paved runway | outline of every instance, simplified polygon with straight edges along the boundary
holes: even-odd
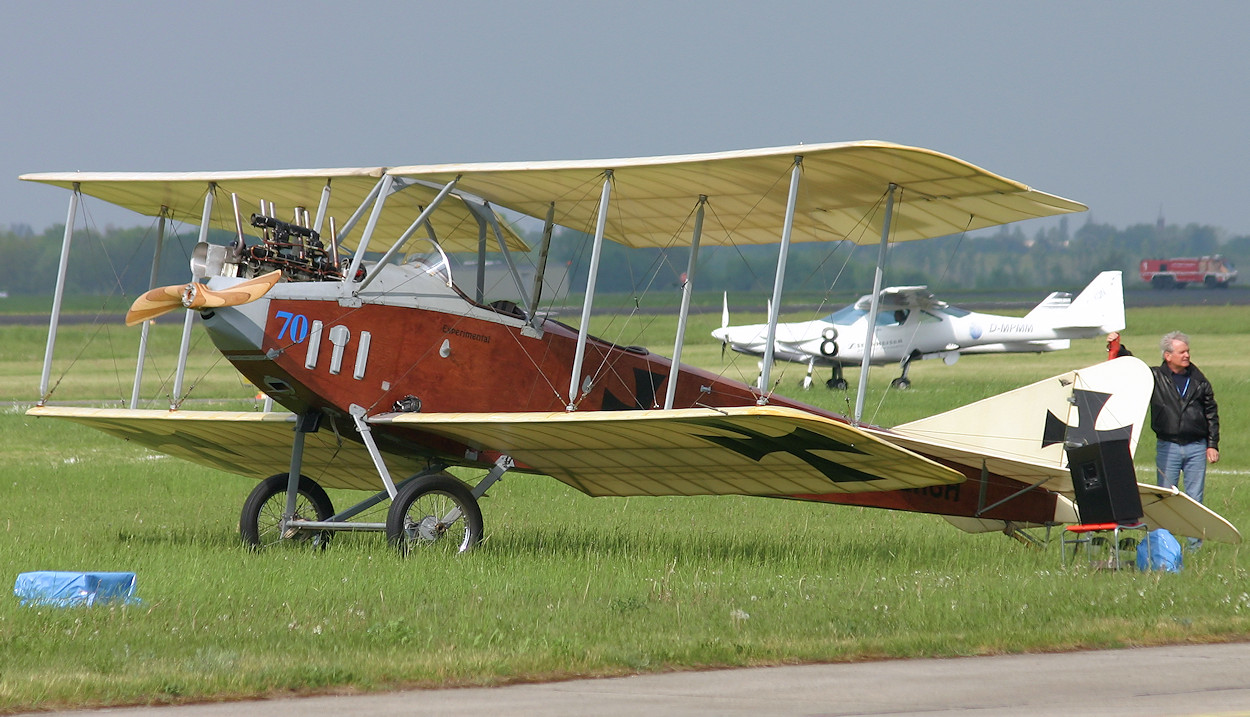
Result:
[[[488,715],[492,717],[566,717],[592,715],[607,717],[800,716],[826,717],[864,715],[916,716],[961,715],[1009,715],[1025,717],[1113,717],[1250,715],[1250,642],[1059,654],[897,661],[695,672],[486,688],[410,691],[362,696],[320,697],[153,708],[128,708],[71,713],[79,717],[107,714],[111,717],[285,717],[294,713],[304,717],[376,717],[396,715]]]

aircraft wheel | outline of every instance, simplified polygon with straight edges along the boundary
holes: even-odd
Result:
[[[403,555],[415,550],[438,550],[450,553],[466,552],[480,541],[483,533],[483,518],[477,501],[464,483],[443,471],[419,478],[408,483],[399,491],[393,500],[387,516],[386,529],[388,539]]]
[[[826,381],[826,388],[833,390],[839,390],[846,391],[849,385],[845,379],[837,378],[835,379],[830,379]]]
[[[891,382],[891,386],[899,390],[908,390],[911,386],[910,380],[906,378],[896,378]]]
[[[289,537],[283,535],[281,523],[287,500],[288,473],[281,473],[269,477],[260,482],[245,501],[239,523],[240,534],[245,544],[256,550],[276,544]],[[306,476],[299,476],[298,493],[295,515],[307,519],[326,520],[334,515],[334,510],[330,499],[322,487]],[[296,541],[323,548],[329,543],[331,533],[325,531],[315,533],[301,532],[293,536]]]

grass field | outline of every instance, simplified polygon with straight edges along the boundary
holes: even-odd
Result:
[[[19,607],[15,599],[0,600],[0,712],[87,706],[193,701],[420,686],[474,685],[712,667],[1017,652],[1244,639],[1250,634],[1250,560],[1236,546],[1207,543],[1177,575],[1061,569],[1057,545],[1035,550],[996,534],[967,536],[933,516],[753,498],[590,499],[548,478],[508,476],[482,501],[487,538],[475,552],[452,559],[418,554],[402,560],[376,535],[339,534],[325,553],[291,549],[249,553],[237,539],[238,513],[253,482],[157,455],[68,423],[25,418],[23,411],[36,397],[44,328],[0,328],[0,388],[5,466],[0,482],[0,579],[33,570],[116,570],[137,572],[140,606],[63,609]],[[1131,309],[1125,339],[1139,356],[1154,361],[1158,335],[1180,326],[1193,336],[1194,358],[1217,387],[1223,427],[1222,461],[1208,473],[1208,505],[1243,529],[1250,524],[1250,494],[1242,488],[1250,462],[1240,438],[1248,427],[1245,358],[1250,349],[1242,308]],[[894,368],[874,370],[865,418],[883,426],[930,414],[1105,358],[1100,341],[1083,341],[1068,351],[1036,356],[965,358],[950,368],[932,360],[913,367],[911,392],[884,391]],[[112,327],[72,326],[61,330],[54,381],[68,368],[52,399],[99,399],[118,406],[129,398],[137,333]],[[233,407],[255,405],[252,392],[201,338],[188,375],[192,399],[226,397]],[[670,354],[673,317],[640,316],[595,320],[594,332]],[[719,320],[718,309],[695,318],[685,360],[750,381],[755,360],[722,355],[707,333]],[[164,358],[150,366],[145,392],[154,406],[165,406],[178,326],[158,326],[152,341]],[[782,369],[778,390],[835,410],[848,411],[847,394],[797,390],[801,366]],[[1146,430],[1136,463],[1143,480],[1153,476],[1153,437]],[[359,496],[333,494],[337,506]]]

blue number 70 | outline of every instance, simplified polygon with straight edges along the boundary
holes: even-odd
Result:
[[[306,316],[287,311],[280,310],[275,312],[275,318],[285,319],[276,339],[281,340],[288,335],[295,343],[303,343],[307,337],[309,325]]]

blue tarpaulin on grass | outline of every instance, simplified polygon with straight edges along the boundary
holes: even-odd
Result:
[[[136,584],[136,574],[131,572],[82,572],[38,571],[19,574],[14,587],[14,592],[22,605],[43,605],[59,607],[82,606],[109,603],[132,604],[140,601],[133,596]]]
[[[1183,563],[1183,555],[1179,541],[1168,530],[1160,528],[1150,532],[1137,549],[1137,567],[1139,571],[1163,571],[1176,573],[1181,571]]]

